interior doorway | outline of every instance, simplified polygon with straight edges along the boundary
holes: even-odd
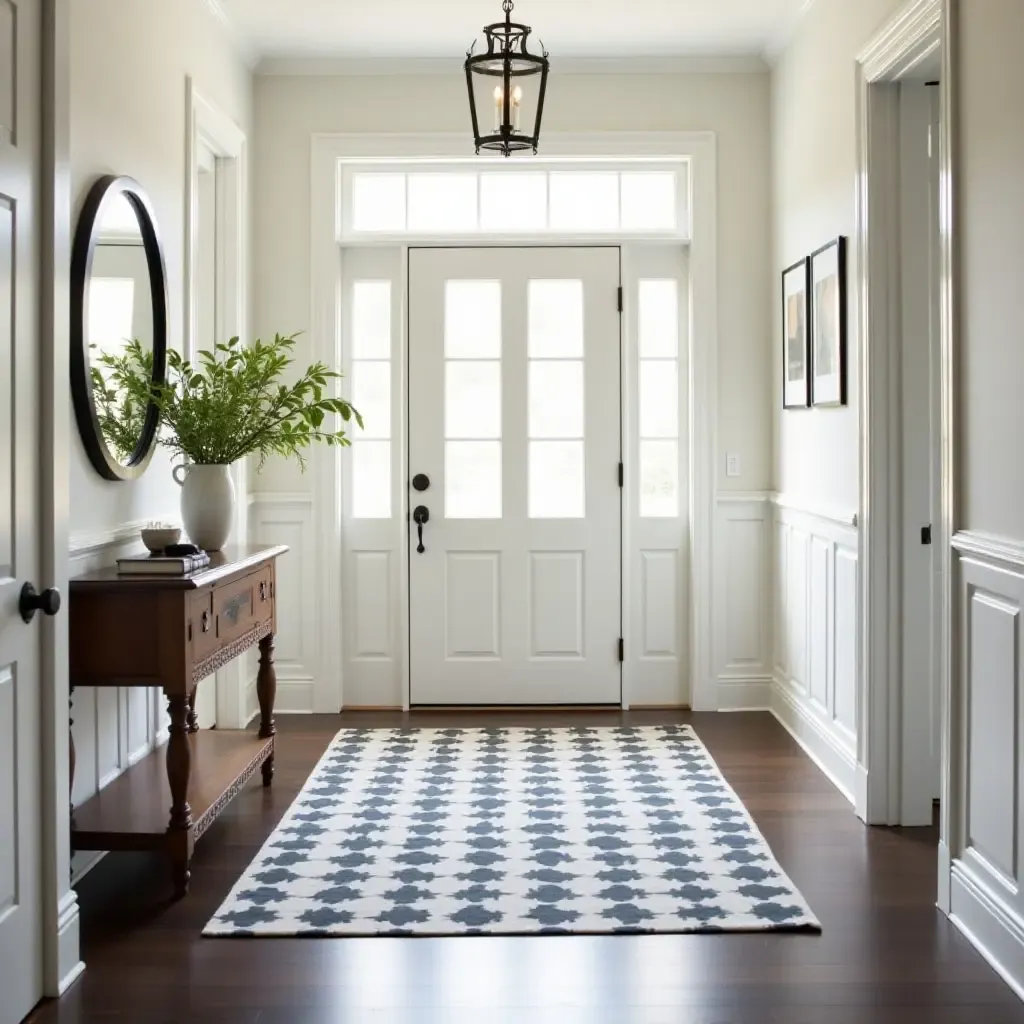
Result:
[[[410,541],[410,697],[414,705],[621,704],[622,646],[621,571],[622,545],[622,490],[620,249],[615,246],[592,247],[411,248],[408,261]]]
[[[903,730],[900,812],[902,825],[931,825],[941,789],[941,704],[938,645],[941,634],[941,565],[932,533],[940,515],[940,288],[939,77],[941,69],[937,54],[899,81],[900,163],[899,197],[901,246],[900,287],[901,344],[900,349],[901,437],[900,489],[902,528],[901,574],[902,608],[901,690]]]
[[[870,825],[932,825],[937,789],[941,794],[939,859],[946,864],[951,784],[949,719],[950,697],[950,556],[954,506],[952,409],[953,253],[952,233],[951,56],[942,0],[916,0],[894,15],[858,57],[857,292],[859,299],[860,409],[859,612],[861,696],[858,718],[857,814]],[[948,907],[949,874],[940,866],[939,906]]]

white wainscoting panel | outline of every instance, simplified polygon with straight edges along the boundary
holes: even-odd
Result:
[[[952,918],[1019,994],[1024,995],[1024,871],[1021,860],[1024,825],[1021,784],[1023,767],[1021,738],[1024,721],[1024,546],[963,532],[954,536],[954,591],[958,614],[959,658],[954,681],[954,720],[962,723],[953,747],[961,762],[954,765],[954,778],[959,780],[953,796],[950,904]]]
[[[315,606],[318,573],[331,571],[317,562],[313,524],[313,501],[312,494],[260,493],[253,496],[250,511],[250,534],[252,543],[263,545],[286,545],[289,550],[278,559],[276,582],[277,633],[275,639],[275,661],[277,681],[276,713],[310,713],[313,709],[313,693],[317,662],[317,632],[321,619]],[[249,709],[254,709],[255,678],[250,683]]]
[[[772,593],[773,617],[772,629],[774,678],[771,695],[771,710],[852,803],[856,777],[857,637],[857,537],[854,517],[802,508],[798,502],[780,496],[773,501],[774,511],[770,533],[773,549],[770,562],[774,569]]]
[[[718,499],[714,567],[714,625],[713,662],[719,693],[718,707],[722,710],[767,709],[770,705],[772,672],[771,657],[772,649],[770,507],[767,494],[737,495],[720,494]]]
[[[77,806],[102,789],[166,738],[167,715],[163,697],[158,689],[126,688],[79,688],[74,689],[71,705],[72,729],[76,750],[76,769],[71,802]],[[121,555],[140,553],[139,530],[147,521],[125,523],[102,533],[73,535],[70,541],[70,576],[74,576],[109,565]],[[72,877],[76,882],[103,854],[79,853],[72,857]],[[178,517],[174,513],[156,518],[174,523]]]

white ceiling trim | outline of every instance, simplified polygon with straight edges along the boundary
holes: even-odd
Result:
[[[613,58],[566,58],[552,59],[552,72],[559,74],[639,74],[658,75],[687,74],[746,74],[767,72],[770,67],[763,56],[743,54],[711,57],[700,56]],[[447,75],[463,73],[463,58],[422,58],[416,59],[265,57],[256,65],[256,73],[262,76],[325,76],[358,75],[395,76]],[[214,4],[218,0],[205,0]]]
[[[806,0],[795,16],[783,23],[779,30],[764,48],[763,57],[766,63],[773,67],[794,39],[801,23],[817,0]]]
[[[203,5],[227,34],[237,54],[251,71],[255,70],[260,60],[260,54],[250,41],[234,24],[224,9],[220,0],[202,0]]]

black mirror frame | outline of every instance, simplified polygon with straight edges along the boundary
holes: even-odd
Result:
[[[119,462],[109,448],[102,434],[92,392],[88,330],[88,284],[92,270],[100,212],[108,199],[119,194],[124,196],[136,214],[143,242],[149,276],[153,325],[153,380],[162,385],[166,380],[168,317],[167,279],[163,252],[151,202],[139,183],[130,177],[109,175],[101,178],[91,187],[81,212],[73,244],[70,281],[71,301],[71,339],[70,362],[72,396],[79,431],[90,462],[101,476],[110,481],[136,480],[143,474],[154,454],[160,419],[159,410],[153,402],[148,408],[141,437],[127,464]]]

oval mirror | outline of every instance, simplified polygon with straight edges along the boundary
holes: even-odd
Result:
[[[89,460],[102,476],[111,480],[130,480],[141,476],[153,455],[160,416],[151,398],[152,386],[166,381],[167,319],[166,275],[163,254],[150,201],[138,183],[131,178],[108,176],[95,182],[82,209],[72,251],[71,284],[71,384],[77,423]]]

